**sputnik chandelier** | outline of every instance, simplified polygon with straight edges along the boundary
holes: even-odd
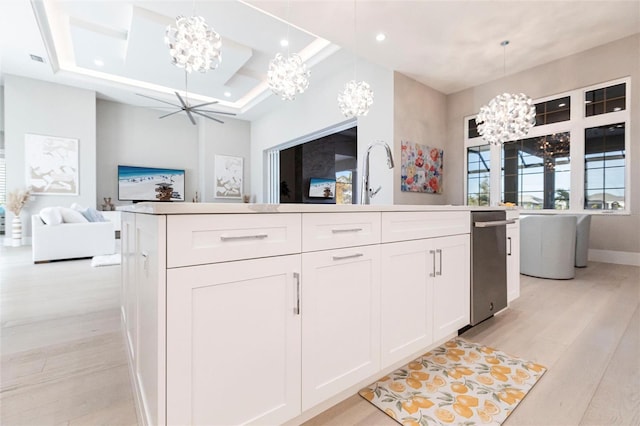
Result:
[[[200,16],[193,16],[189,17],[179,16],[176,19],[176,27],[168,26],[165,33],[165,42],[169,47],[169,51],[173,64],[180,68],[184,68],[189,73],[195,70],[203,73],[217,68],[221,62],[221,46],[222,44],[220,35],[208,26],[204,19]]]
[[[355,58],[354,75],[354,79],[346,83],[342,92],[338,96],[338,105],[343,115],[347,118],[349,118],[367,115],[374,99],[374,95],[370,86],[367,82],[363,81],[358,82],[356,77],[357,73],[357,27],[356,0],[354,0],[354,54]]]
[[[278,52],[275,57],[269,62],[268,77],[268,85],[272,92],[284,100],[294,100],[297,94],[302,94],[308,88],[309,84],[310,72],[298,54],[289,54],[290,36],[289,11],[290,6],[288,1],[287,6],[287,57]]]
[[[298,54],[289,55],[286,57],[279,53],[269,62],[268,79],[268,84],[273,93],[285,100],[294,100],[297,94],[303,93],[309,87],[309,82],[310,72]]]
[[[499,145],[507,141],[519,139],[523,138],[535,124],[536,120],[536,109],[532,99],[523,93],[515,94],[504,93],[495,97],[486,105],[481,108],[475,120],[478,125],[477,130],[486,142],[495,145]],[[506,70],[506,47],[510,42],[506,40],[500,43],[504,50],[504,64],[503,66]]]

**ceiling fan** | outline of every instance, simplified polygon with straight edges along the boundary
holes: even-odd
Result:
[[[217,104],[219,101],[208,102],[195,105],[190,105],[187,97],[183,98],[178,92],[174,92],[178,99],[180,104],[173,103],[160,99],[141,94],[137,94],[137,95],[170,105],[171,105],[179,109],[177,110],[159,117],[161,119],[184,111],[187,115],[193,125],[197,124],[193,115],[194,114],[198,115],[223,124],[223,121],[207,114],[217,114],[233,116],[237,114],[219,111],[213,111],[202,108],[209,105]]]

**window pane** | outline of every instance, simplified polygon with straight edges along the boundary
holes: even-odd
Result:
[[[503,175],[504,201],[516,202],[525,209],[569,209],[570,173],[570,136],[569,131],[545,136],[504,143],[503,148]]]
[[[477,125],[475,119],[476,118],[468,120],[468,138],[473,138],[478,137],[480,136],[477,129]]]
[[[619,111],[625,109],[626,95],[626,86],[625,82],[620,84],[604,88],[585,92],[585,116],[590,116]]]
[[[536,126],[541,125],[554,123],[558,122],[567,121],[570,119],[570,97],[564,97],[536,104]]]
[[[625,204],[625,123],[619,123],[611,125],[607,125],[585,129],[585,209],[606,210],[623,209]]]
[[[488,144],[483,146],[469,147],[467,150],[467,205],[489,205],[490,146]]]

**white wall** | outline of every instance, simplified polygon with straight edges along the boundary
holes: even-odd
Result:
[[[201,202],[237,202],[237,200],[215,199],[215,155],[243,157],[243,194],[251,195],[251,152],[250,148],[251,128],[251,122],[224,117],[220,117],[224,122],[224,124],[205,119],[200,119],[200,145],[201,180],[199,193]]]
[[[192,125],[185,115],[180,114],[162,119],[157,118],[163,113],[150,108],[137,107],[104,100],[97,100],[97,120],[98,178],[97,183],[98,205],[103,204],[103,197],[111,197],[114,204],[119,205],[130,203],[118,201],[117,178],[117,165],[126,165],[185,169],[185,201],[192,201],[197,191],[200,201],[215,202],[223,202],[227,200],[213,199],[214,156],[218,154],[245,157],[245,188],[249,188],[249,160],[250,122],[224,117],[225,125],[202,118],[197,126]]]
[[[508,92],[516,93],[523,92],[535,99],[545,97],[631,75],[631,122],[629,127],[631,146],[627,155],[630,172],[629,192],[631,215],[594,215],[592,219],[590,249],[626,252],[640,254],[640,172],[640,35],[635,35],[607,44],[482,85],[447,96],[447,133],[450,147],[444,176],[447,182],[447,203],[460,204],[464,201],[463,185],[464,175],[464,143],[463,139],[464,117],[478,112],[479,108],[499,93]]]
[[[276,146],[347,121],[340,111],[337,104],[337,96],[343,89],[345,83],[354,77],[353,59],[344,61],[344,66],[326,73],[327,77],[321,79],[315,78],[313,69],[309,89],[292,102],[282,101],[281,107],[252,122],[251,131],[251,174],[252,178],[251,193],[256,195],[256,202],[264,202],[267,182],[265,164],[265,151]],[[360,169],[368,145],[373,141],[382,140],[386,142],[393,148],[393,72],[375,65],[366,64],[361,61],[358,65],[358,80],[365,80],[370,84],[374,93],[374,102],[368,115],[358,119],[358,164]],[[372,200],[372,204],[393,204],[393,172],[387,169],[384,149],[372,150],[371,161],[371,187],[383,186],[381,192]]]
[[[74,202],[86,206],[96,206],[96,113],[95,92],[11,75],[4,75],[5,137],[5,152],[7,164],[7,191],[25,188],[27,184],[24,151],[24,134],[29,133],[79,139],[79,196],[60,196],[44,195],[34,196],[25,208],[21,216],[26,231],[26,235],[30,235],[30,223],[29,214],[35,213],[47,206],[63,205],[68,206]],[[12,220],[10,212],[7,218],[7,224]]]

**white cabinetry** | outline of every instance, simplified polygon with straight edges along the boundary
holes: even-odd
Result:
[[[430,245],[428,239],[412,241],[382,244],[382,257],[384,261],[381,272],[382,282],[381,288],[382,348],[382,363],[383,367],[390,365],[430,345],[433,340],[433,311],[431,305],[433,289],[429,276],[432,270],[432,258],[429,253]]]
[[[254,424],[280,424],[297,420],[322,407],[333,403],[369,381],[375,380],[384,368],[424,351],[469,323],[469,211],[415,211],[393,212],[364,211],[331,213],[149,214],[122,213],[123,281],[122,313],[137,404],[142,424],[204,424],[211,425]]]
[[[434,257],[435,264],[433,270],[435,270],[433,301],[434,329],[433,327],[434,340],[439,340],[455,332],[459,329],[469,324],[470,320],[470,239],[469,235],[458,235],[446,237],[436,238],[430,240]]]
[[[302,357],[303,361],[302,380],[302,410],[308,409],[379,371],[380,367],[380,286],[379,266],[380,262],[380,245],[372,245],[352,248],[302,253]]]
[[[382,213],[383,241],[395,241],[382,246],[381,320],[382,324],[382,366],[386,367],[427,347],[433,342],[452,334],[469,323],[470,305],[470,221],[468,212],[458,212],[448,216],[436,215],[436,221],[443,225],[440,235],[451,233],[460,235],[438,237],[437,228],[430,221],[432,213],[411,212],[407,213]],[[423,238],[411,240],[417,236]],[[400,241],[404,238],[410,241]]]
[[[507,234],[507,242],[506,246],[507,252],[507,293],[508,303],[518,298],[520,294],[520,242],[519,221],[516,213],[515,218],[515,223],[507,225],[506,236]],[[507,212],[507,219],[513,218],[515,217],[510,217],[509,212]]]
[[[300,254],[269,258],[169,269],[167,275],[167,424],[228,425],[251,423],[279,424],[300,414],[300,317],[298,310],[298,283],[300,268]]]

